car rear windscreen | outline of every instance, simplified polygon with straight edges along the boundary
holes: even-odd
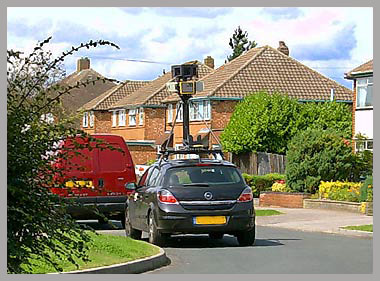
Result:
[[[171,168],[166,172],[164,180],[163,185],[168,186],[182,185],[195,184],[199,183],[202,184],[240,184],[244,182],[240,174],[237,169],[233,167],[219,166],[197,166],[195,167],[185,167]]]

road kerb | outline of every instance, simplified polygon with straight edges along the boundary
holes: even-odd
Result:
[[[49,273],[52,274],[135,274],[150,271],[169,264],[170,260],[166,255],[165,251],[160,247],[160,252],[153,256],[132,261],[129,262],[100,267],[82,270],[70,271],[71,272]]]

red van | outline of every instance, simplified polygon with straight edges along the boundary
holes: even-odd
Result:
[[[124,209],[126,198],[131,191],[126,189],[125,184],[136,181],[136,177],[133,162],[127,146],[123,138],[117,135],[103,134],[95,134],[90,137],[101,140],[100,144],[94,141],[90,142],[88,138],[76,137],[75,140],[71,139],[66,139],[60,146],[62,149],[69,148],[66,159],[59,159],[56,164],[62,172],[60,176],[56,177],[56,181],[65,184],[65,188],[52,188],[52,192],[61,196],[68,198],[74,198],[81,203],[86,208],[72,207],[67,210],[74,219],[98,219],[103,223],[103,219],[97,215],[93,210],[95,206],[106,218],[121,220],[124,224]],[[89,148],[76,148],[75,143]]]

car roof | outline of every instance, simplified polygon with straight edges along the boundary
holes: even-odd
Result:
[[[158,161],[152,165],[159,166],[162,168],[170,168],[174,167],[191,166],[196,166],[200,164],[205,164],[222,166],[237,167],[233,163],[223,160],[210,159],[206,158],[201,158],[203,159],[184,159],[170,160],[166,160]]]

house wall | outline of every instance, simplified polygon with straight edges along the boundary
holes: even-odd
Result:
[[[166,108],[161,107],[159,108],[144,108],[144,116],[145,132],[144,139],[147,140],[156,140],[165,133],[165,112]]]
[[[111,133],[111,113],[106,111],[95,111],[94,115],[95,117],[94,127],[95,129],[95,133]]]
[[[206,121],[206,125],[204,121],[190,121],[190,133],[194,138],[201,129],[205,129],[208,127],[213,130],[213,131],[218,138],[220,136],[220,132],[224,130],[228,123],[235,108],[237,101],[229,101],[226,100],[222,101],[211,101],[211,120]],[[177,120],[174,130],[174,144],[182,144],[183,136],[183,122],[178,122]],[[210,144],[219,144],[212,135],[210,135]],[[168,123],[167,118],[166,119],[167,126],[165,130],[170,131],[171,129],[171,123]],[[173,104],[173,120],[176,114],[176,108]]]
[[[366,109],[364,110],[356,110],[355,113],[355,121],[354,136],[360,133],[360,134],[364,135],[370,139],[373,139],[373,109]]]
[[[138,165],[147,163],[149,160],[156,159],[157,157],[157,150],[154,148],[150,146],[142,145],[128,145],[129,150],[131,154],[134,165]]]

